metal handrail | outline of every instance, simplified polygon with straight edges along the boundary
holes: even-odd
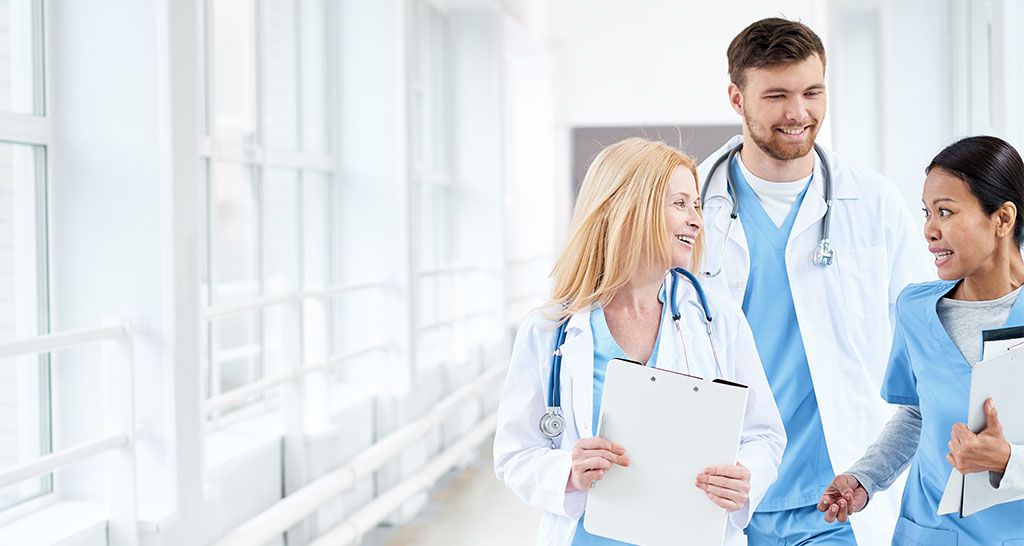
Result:
[[[264,378],[209,398],[204,403],[204,412],[208,414],[240,404],[246,400],[272,390],[283,384],[300,379],[310,373],[329,369],[332,365],[342,361],[373,352],[390,350],[397,346],[394,344],[382,344],[330,356],[323,360],[296,370],[284,371]]]
[[[42,476],[79,461],[103,453],[106,458],[107,480],[107,528],[111,543],[133,546],[139,542],[137,512],[134,449],[135,422],[134,417],[133,366],[131,340],[131,322],[127,320],[106,320],[103,326],[44,335],[0,343],[0,356],[12,357],[52,352],[61,349],[102,341],[103,411],[105,436],[41,456],[0,472],[0,489],[22,481]]]
[[[461,315],[427,323],[418,326],[417,329],[419,333],[448,327],[468,320],[474,318],[484,316],[497,316],[500,312],[495,309],[479,309]]]
[[[32,461],[6,469],[0,473],[0,489],[4,488],[22,481],[44,475],[65,466],[100,453],[124,447],[130,441],[125,434],[115,434],[96,440],[87,442],[42,456]]]
[[[493,381],[502,377],[507,370],[506,366],[494,366],[444,399],[424,415],[398,429],[357,455],[345,465],[335,469],[282,499],[216,542],[215,546],[237,546],[267,543],[315,512],[325,504],[349,490],[363,477],[370,475],[407,447],[441,424],[451,414],[463,407],[466,401],[476,396]],[[493,415],[483,420],[493,424]],[[492,425],[487,434],[494,432]]]
[[[420,270],[416,272],[417,277],[421,278],[446,275],[451,276],[468,274],[473,273],[496,273],[499,271],[495,268],[476,265],[455,264],[436,268]]]
[[[39,354],[98,341],[102,341],[112,339],[130,332],[130,323],[126,321],[119,324],[115,324],[43,335],[0,343],[0,358]]]
[[[394,283],[383,281],[330,286],[323,288],[317,288],[272,295],[242,303],[207,307],[203,312],[202,316],[204,320],[208,321],[262,309],[270,306],[299,302],[306,299],[328,299],[342,294],[377,288],[386,288]]]

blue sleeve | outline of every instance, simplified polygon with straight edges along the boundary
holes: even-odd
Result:
[[[902,405],[919,406],[916,377],[913,370],[906,341],[906,322],[901,315],[902,302],[898,301],[896,308],[896,322],[888,365],[882,384],[881,397],[889,403]]]

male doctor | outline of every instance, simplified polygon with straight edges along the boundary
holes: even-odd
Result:
[[[893,312],[897,296],[906,284],[931,278],[929,258],[907,208],[894,185],[880,175],[856,168],[830,150],[815,151],[814,142],[826,111],[825,54],[821,39],[804,24],[773,18],[755,22],[734,38],[727,52],[730,83],[728,90],[731,106],[743,119],[743,134],[730,140],[700,166],[700,179],[705,182],[704,212],[708,241],[703,270],[707,283],[730,293],[743,307],[789,438],[776,481],[761,502],[746,531],[750,546],[804,544],[858,544],[865,546],[889,544],[898,514],[898,492],[872,498],[865,510],[873,514],[842,525],[827,524],[815,505],[836,474],[848,468],[872,442],[892,413],[878,396],[891,344]],[[826,201],[827,173],[831,175],[831,204]],[[728,153],[739,145],[738,153],[729,160]]]

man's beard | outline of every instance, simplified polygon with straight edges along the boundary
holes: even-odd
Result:
[[[820,125],[816,122],[808,127],[809,135],[803,144],[799,146],[785,143],[779,135],[769,127],[767,135],[759,134],[760,127],[749,118],[745,111],[744,118],[752,140],[765,154],[777,161],[789,161],[806,156],[812,149]]]

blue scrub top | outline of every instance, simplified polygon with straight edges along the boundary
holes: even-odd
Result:
[[[957,281],[936,281],[907,286],[899,296],[896,307],[896,324],[889,362],[881,392],[883,398],[890,403],[919,406],[922,417],[921,439],[910,470],[903,497],[900,516],[892,542],[893,546],[907,546],[923,544],[940,546],[1024,546],[1024,501],[1001,504],[964,518],[956,514],[941,516],[936,514],[951,468],[946,459],[951,430],[954,423],[967,421],[971,368],[940,322],[937,311],[938,301],[955,287]],[[1005,326],[1024,326],[1024,298],[1017,297]]]
[[[776,482],[769,488],[756,511],[760,513],[797,509],[816,504],[822,492],[835,477],[826,444],[814,387],[794,305],[786,263],[786,250],[793,225],[810,183],[800,193],[782,225],[777,227],[763,208],[755,192],[748,184],[738,163],[735,159],[731,167],[751,263],[756,265],[756,273],[749,276],[742,307],[753,334],[755,343],[787,434],[788,442],[781,461]]]
[[[595,306],[591,313],[590,322],[593,334],[594,350],[593,395],[593,416],[599,416],[608,361],[616,358],[623,359],[629,359],[610,333],[603,310],[600,306]],[[584,529],[583,522],[582,514],[571,546],[628,546],[627,543],[590,534]],[[659,332],[651,355],[648,360],[647,365],[653,367],[656,363],[661,332],[661,325],[665,321],[669,306],[663,305],[662,317],[659,326]],[[592,428],[592,434],[597,435],[598,419],[594,418]],[[665,299],[665,292],[664,287],[659,295],[659,299],[664,303]]]

